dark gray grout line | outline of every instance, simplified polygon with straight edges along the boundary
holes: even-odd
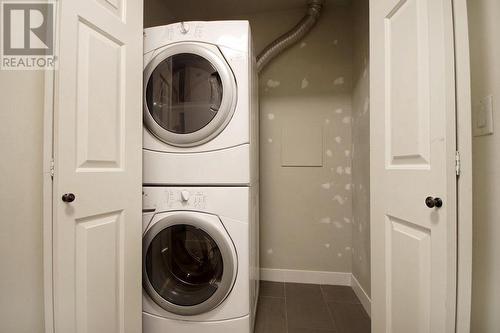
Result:
[[[323,302],[324,302],[330,319],[333,324],[334,330],[335,332],[339,332],[339,330],[335,321],[331,310],[326,299],[325,293],[322,286],[320,285],[319,285],[322,296]]]
[[[284,299],[285,297],[274,296],[260,295],[259,298],[264,298],[279,299]]]
[[[283,282],[284,300],[285,319],[285,332],[288,333],[289,333],[288,322],[287,304],[286,289],[286,284],[287,283]]]

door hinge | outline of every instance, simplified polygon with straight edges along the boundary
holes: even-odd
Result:
[[[460,152],[458,151],[456,151],[455,158],[455,164],[456,162],[455,168],[457,177],[460,176],[461,170],[461,165]]]
[[[50,174],[52,180],[54,178],[55,170],[55,163],[54,158],[51,158],[50,163]]]

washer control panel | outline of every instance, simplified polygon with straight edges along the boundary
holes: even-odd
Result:
[[[170,189],[168,188],[159,190],[158,188],[143,188],[143,211],[158,211],[178,209],[197,210],[202,210],[206,208],[207,200],[207,196],[202,190],[198,189],[182,188],[184,189]]]

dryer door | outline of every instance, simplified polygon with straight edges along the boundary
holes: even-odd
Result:
[[[148,129],[159,139],[174,146],[187,147],[199,145],[212,139],[218,135],[228,123],[235,111],[237,98],[237,90],[234,75],[219,49],[212,45],[200,43],[179,43],[167,47],[155,56],[145,69],[144,74],[144,122]]]
[[[193,315],[207,312],[215,308],[227,297],[235,282],[237,270],[237,259],[234,245],[218,217],[213,215],[191,212],[179,212],[162,217],[148,229],[143,238],[143,282],[145,290],[155,303],[169,312],[181,315]]]

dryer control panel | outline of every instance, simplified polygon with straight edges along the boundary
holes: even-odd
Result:
[[[184,39],[197,39],[202,40],[204,36],[204,32],[206,24],[202,22],[183,22],[179,23],[172,24],[164,28],[165,29],[162,36],[163,40],[170,42],[176,42],[181,41]]]

